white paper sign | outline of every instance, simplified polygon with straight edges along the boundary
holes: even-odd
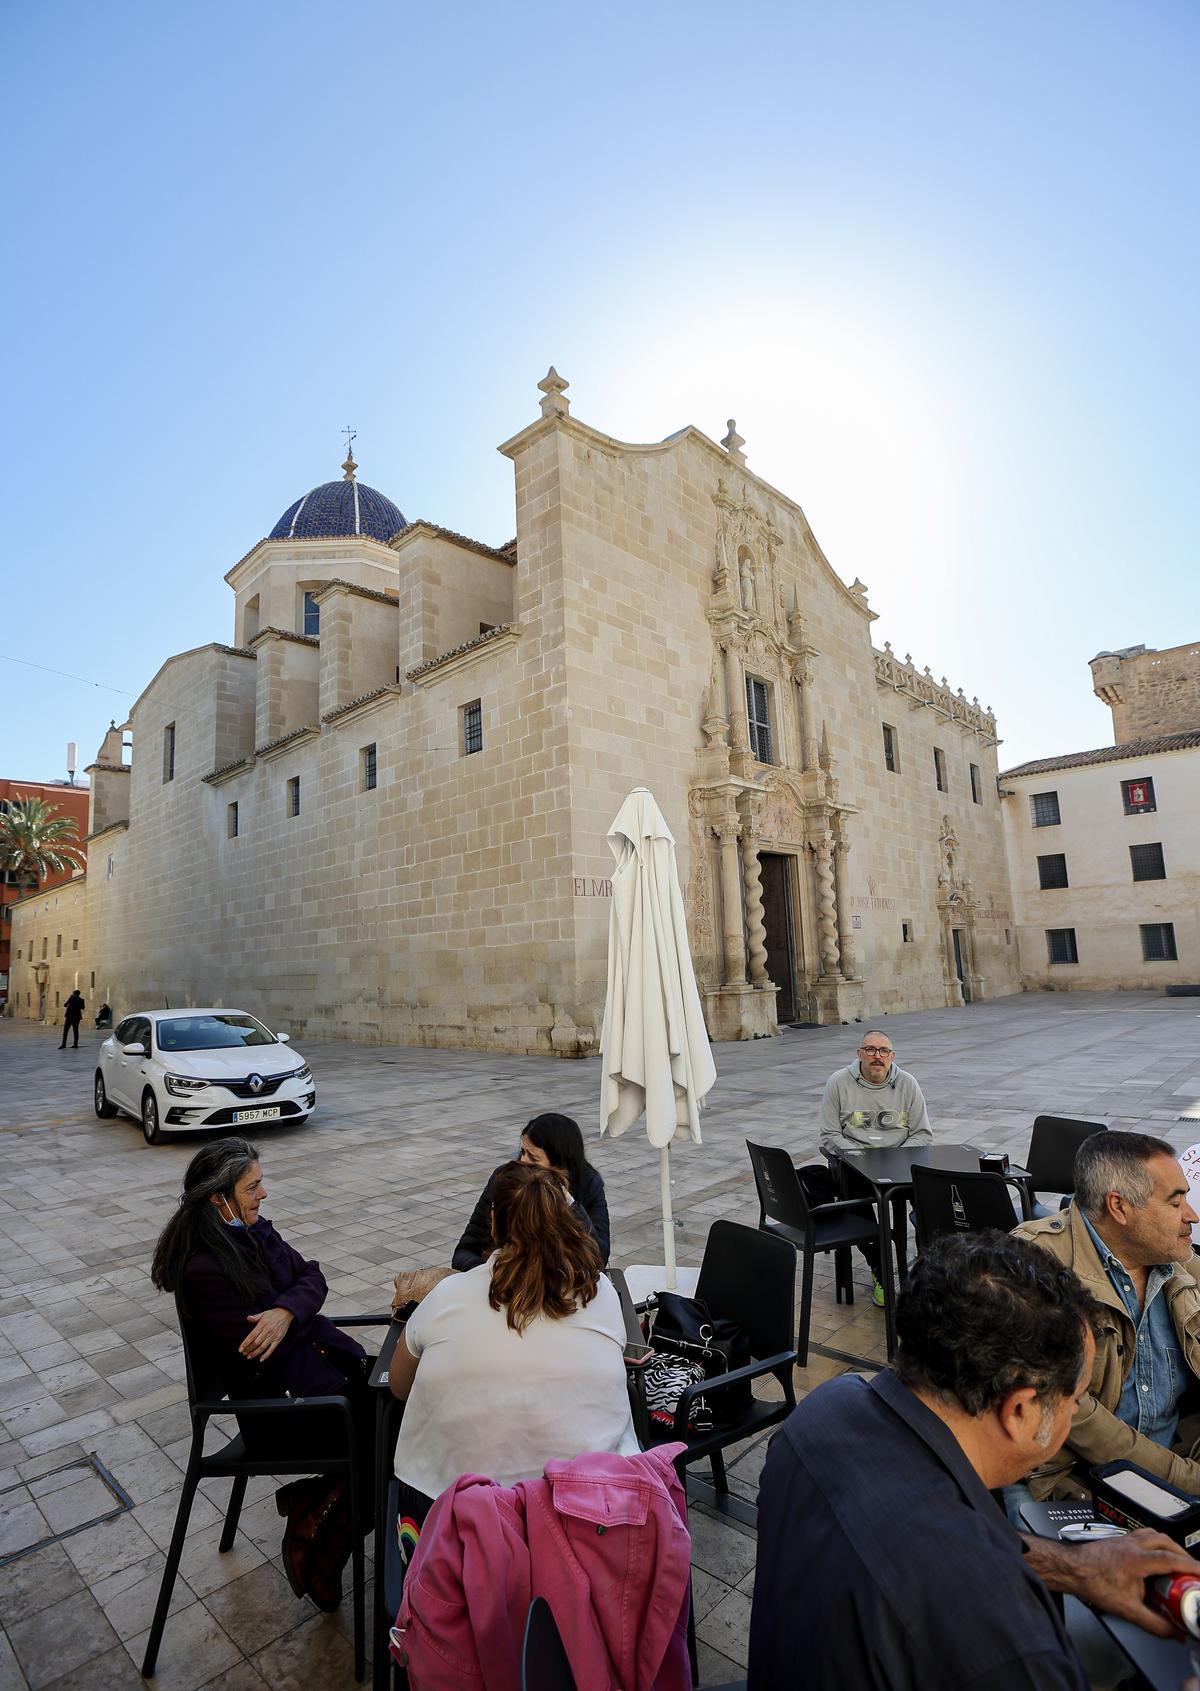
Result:
[[[1191,1208],[1200,1216],[1200,1142],[1186,1149],[1181,1155],[1179,1160],[1188,1183],[1188,1200]],[[1192,1228],[1193,1246],[1200,1248],[1200,1222]]]

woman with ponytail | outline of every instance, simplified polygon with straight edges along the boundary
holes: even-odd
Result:
[[[299,1426],[288,1414],[288,1398],[349,1394],[359,1414],[361,1450],[372,1451],[371,1412],[363,1349],[319,1312],[328,1292],[318,1262],[303,1259],[259,1212],[267,1197],[258,1150],[243,1138],[226,1138],[205,1146],[189,1162],[178,1207],[159,1236],[150,1273],[157,1289],[176,1294],[208,1366],[214,1369],[235,1405],[238,1398],[279,1396],[280,1416],[248,1416],[241,1431],[249,1452],[267,1457],[311,1454],[319,1432],[308,1415]],[[288,1522],[283,1541],[284,1569],[297,1596],[310,1595],[321,1609],[334,1609],[341,1599],[341,1571],[350,1553],[350,1521],[342,1483],[316,1477],[286,1486],[276,1495],[279,1512]],[[341,1423],[330,1420],[330,1454],[342,1454]]]
[[[600,1250],[553,1169],[515,1161],[498,1169],[491,1182],[492,1253],[482,1265],[441,1281],[419,1305],[393,1355],[389,1380],[394,1395],[407,1401],[396,1450],[395,1472],[406,1487],[401,1516],[419,1521],[429,1501],[463,1473],[477,1472],[506,1485],[542,1474],[546,1461],[595,1451],[631,1454],[639,1449],[632,1424],[623,1357],[625,1332],[617,1291],[602,1273]]]

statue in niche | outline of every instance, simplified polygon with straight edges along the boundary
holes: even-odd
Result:
[[[749,552],[744,549],[739,553],[739,569],[742,609],[752,612],[757,611],[756,594],[753,567]]]

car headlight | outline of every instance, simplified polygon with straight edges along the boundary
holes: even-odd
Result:
[[[164,1083],[168,1092],[174,1095],[181,1096],[190,1095],[207,1089],[210,1083],[205,1080],[167,1074],[164,1078]]]
[[[302,1083],[311,1083],[313,1079],[311,1068],[306,1065],[293,1072],[291,1078]]]

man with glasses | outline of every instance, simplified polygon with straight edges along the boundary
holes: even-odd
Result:
[[[823,1152],[835,1145],[861,1150],[933,1143],[933,1136],[922,1091],[912,1075],[896,1066],[894,1049],[888,1034],[874,1030],[865,1033],[857,1050],[855,1062],[835,1072],[826,1083],[823,1095],[820,1145]],[[819,1169],[808,1171],[803,1182],[811,1202],[829,1201],[838,1196],[832,1174]],[[878,1250],[875,1244],[859,1247],[873,1274],[873,1299],[877,1307],[884,1307],[884,1291],[878,1276]]]

